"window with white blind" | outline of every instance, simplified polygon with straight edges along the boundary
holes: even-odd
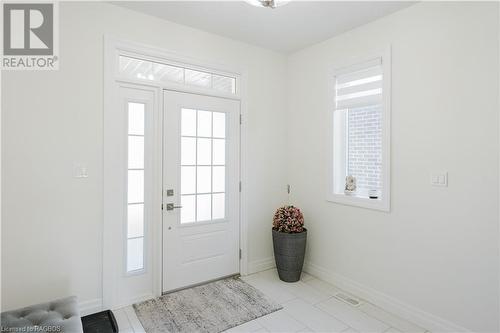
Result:
[[[373,58],[367,61],[363,61],[335,71],[332,77],[333,84],[331,90],[333,105],[330,111],[332,118],[331,137],[331,164],[329,170],[328,200],[341,203],[387,211],[389,210],[390,187],[389,183],[390,111],[390,59],[388,51],[384,56]],[[347,185],[348,179],[355,182],[355,186]]]

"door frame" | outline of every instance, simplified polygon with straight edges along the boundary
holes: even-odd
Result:
[[[239,256],[240,242],[239,208],[240,204],[239,187],[240,171],[239,167],[240,153],[240,125],[239,121],[240,107],[240,101],[236,99],[231,99],[167,90],[163,90],[164,133],[163,144],[163,183],[166,188],[173,188],[176,193],[170,197],[164,197],[164,206],[168,203],[183,205],[182,198],[181,153],[182,121],[183,108],[206,111],[225,114],[225,135],[224,139],[225,161],[221,163],[225,166],[225,182],[223,191],[225,195],[224,216],[218,218],[201,221],[194,220],[187,223],[181,221],[182,210],[175,212],[164,212],[163,229],[163,293],[168,293],[240,273],[240,260]],[[219,246],[209,265],[203,259],[209,259],[208,252],[203,251],[193,257],[189,256],[194,264],[184,267],[182,258],[188,259],[175,254],[189,249],[181,248],[182,239],[197,242],[193,239],[211,239],[211,237],[219,237],[221,232],[231,233],[218,240],[215,244],[221,244],[230,235],[231,241],[225,242],[228,246],[227,251],[222,252]],[[194,262],[198,262],[206,268],[200,270],[198,265]],[[195,195],[198,192],[195,181]],[[212,193],[212,188],[204,192]],[[198,137],[199,133],[189,134]],[[204,249],[210,251],[210,246]],[[198,165],[197,158],[194,164]],[[212,160],[207,164],[213,164]],[[197,245],[193,248],[199,249]],[[221,253],[226,254],[219,257]]]
[[[239,162],[241,187],[240,194],[239,214],[240,232],[239,239],[241,254],[239,265],[240,274],[245,276],[248,272],[248,251],[247,190],[248,186],[247,153],[248,142],[247,137],[247,115],[248,111],[247,96],[247,69],[217,64],[142,44],[119,39],[110,35],[104,35],[103,131],[104,144],[103,149],[103,238],[102,301],[101,308],[106,309],[112,309],[130,304],[139,300],[135,299],[129,300],[128,304],[116,304],[117,278],[121,272],[117,268],[115,257],[116,251],[114,244],[116,222],[113,218],[116,207],[112,203],[115,194],[109,180],[115,177],[114,170],[110,167],[114,162],[111,152],[114,148],[112,137],[116,135],[116,130],[113,125],[113,114],[116,110],[116,88],[121,85],[133,85],[158,92],[158,102],[154,111],[160,114],[163,124],[163,90],[170,90],[195,94],[232,99],[240,101],[240,151]],[[211,90],[172,83],[127,78],[119,75],[118,70],[118,55],[132,55],[141,59],[150,60],[160,60],[164,62],[183,65],[190,68],[205,70],[215,73],[230,75],[236,78],[236,94],[217,93]],[[161,203],[152,220],[153,236],[151,240],[152,249],[152,266],[153,278],[152,295],[143,295],[142,298],[156,297],[162,295],[162,223]],[[162,132],[158,132],[155,125],[154,142],[162,142]],[[155,172],[155,184],[162,186],[162,173]],[[163,168],[162,150],[160,152],[159,171]],[[154,204],[161,201],[162,197],[153,199]],[[163,150],[163,142],[158,149]]]

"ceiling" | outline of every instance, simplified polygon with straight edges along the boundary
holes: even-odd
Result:
[[[243,1],[123,1],[125,2],[112,2],[117,5],[174,22],[284,53],[290,53],[335,36],[341,33],[409,6],[415,2],[401,1],[388,1],[384,2],[370,1],[363,2],[359,1],[291,1],[285,5],[274,9],[255,7]]]

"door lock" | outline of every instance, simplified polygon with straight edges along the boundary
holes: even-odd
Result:
[[[181,206],[175,206],[175,204],[173,203],[167,203],[166,208],[167,211],[171,211],[175,209],[179,209],[183,207]]]

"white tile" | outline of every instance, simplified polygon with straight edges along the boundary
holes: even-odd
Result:
[[[264,279],[270,282],[272,282],[280,284],[285,284],[288,282],[281,281],[279,277],[279,275],[276,269],[271,269],[269,270],[263,271],[258,273],[257,276],[262,279]]]
[[[258,277],[261,278],[265,278],[269,280],[279,280],[279,278],[277,274],[277,270],[275,269],[270,269],[268,270],[262,271],[244,276],[241,277],[242,279],[246,281],[248,279],[254,279]]]
[[[275,268],[243,277],[243,280],[260,290],[269,298],[283,305],[284,309],[227,330],[228,333],[245,332],[294,332],[311,333],[315,332],[370,333],[429,333],[423,329],[405,320],[387,312],[369,303],[365,303],[356,308],[345,303],[333,297],[340,289],[330,284],[305,273],[301,276],[301,280],[295,283],[287,283],[280,280]],[[114,311],[120,331],[124,333],[144,333],[144,330],[131,305]]]
[[[240,276],[240,279],[246,282],[250,280],[255,279],[256,275],[257,274],[249,274],[251,275]]]
[[[270,274],[267,270],[266,273],[260,273],[246,277],[245,281],[261,291],[268,297],[279,303],[284,303],[290,300],[297,298],[297,296],[288,290],[285,285],[286,283],[281,281],[272,275],[272,271]]]
[[[334,298],[330,298],[329,300],[317,304],[316,306],[353,328],[363,333],[374,332],[381,333],[388,329],[390,326],[374,318],[367,315],[359,309],[346,304]]]
[[[263,325],[259,324],[258,319],[253,320],[240,325],[232,328],[224,332],[232,333],[241,332],[241,333],[250,332],[254,332],[263,329]]]
[[[262,271],[256,274],[260,275],[258,276],[266,277],[279,281],[279,276],[276,268],[272,268],[274,269],[270,269]]]
[[[135,333],[145,333],[145,331],[136,314],[132,306],[128,306],[124,308],[126,314]]]
[[[249,277],[247,281],[263,291],[267,295],[280,303],[286,302],[296,298],[300,298],[309,303],[314,304],[323,301],[330,297],[330,293],[324,293],[307,284],[303,281],[299,281],[291,283],[282,281],[280,280],[276,268],[258,273],[252,277]],[[311,275],[305,277],[307,281],[314,279]]]
[[[284,311],[280,310],[272,313],[268,315],[262,317],[258,319],[259,323],[266,329],[271,332],[297,332],[305,328],[305,325],[304,325],[293,318]]]
[[[338,292],[339,292],[339,289],[333,285],[316,278],[312,278],[304,282],[308,285],[319,291],[319,292],[327,295],[332,296]]]
[[[426,330],[408,321],[386,311],[369,303],[365,303],[358,308],[370,316],[379,320],[402,332],[409,333],[424,333]]]
[[[285,305],[285,311],[291,315],[294,318],[303,324],[309,329],[316,332],[341,332],[348,328],[348,326],[325,312],[299,299],[288,302]]]
[[[307,273],[303,272],[302,271],[301,278],[300,280],[305,282],[314,278],[313,276]]]
[[[402,333],[401,331],[395,328],[392,327],[390,328],[383,333]]]
[[[251,281],[260,280],[264,278],[258,273],[254,274],[253,274],[240,277],[243,281],[247,282]]]
[[[287,283],[283,286],[286,288],[293,294],[304,301],[311,304],[315,304],[319,302],[323,301],[331,297],[329,294],[321,292],[309,285],[301,281],[293,283]]]
[[[122,333],[135,333],[132,327],[127,327],[129,328],[123,329],[119,328],[119,332]]]
[[[114,315],[118,326],[120,331],[124,330],[131,327],[131,325],[125,312],[123,308],[115,310],[112,311]]]
[[[274,286],[264,285],[257,286],[257,288],[263,292],[266,296],[280,304],[285,303],[293,299],[297,299],[296,295],[295,295],[288,291],[282,288]]]

